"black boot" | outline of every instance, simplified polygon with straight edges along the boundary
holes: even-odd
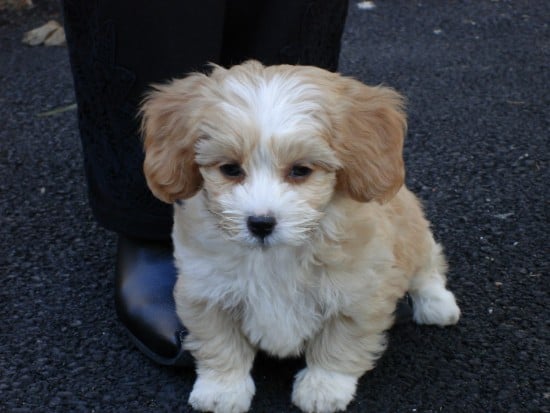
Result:
[[[182,342],[187,332],[177,317],[173,295],[173,289],[177,274],[173,259],[173,250],[170,242],[140,240],[119,236],[118,244],[115,289],[115,303],[117,314],[128,332],[131,339],[140,350],[157,363],[176,366],[189,365],[193,363],[191,355],[183,349]]]

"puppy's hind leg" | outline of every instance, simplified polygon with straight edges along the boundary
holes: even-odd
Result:
[[[456,324],[460,317],[460,310],[456,302],[454,295],[445,287],[446,283],[445,273],[446,269],[446,265],[441,246],[434,242],[430,259],[427,265],[416,274],[412,278],[409,290],[410,295],[413,301],[413,318],[416,323],[421,324],[431,324],[441,326]]]

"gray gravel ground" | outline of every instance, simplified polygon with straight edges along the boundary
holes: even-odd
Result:
[[[360,10],[352,0],[342,54],[341,71],[372,84],[392,85],[408,97],[410,118],[405,154],[408,170],[408,185],[423,198],[437,238],[445,245],[450,264],[449,284],[457,296],[464,315],[457,327],[442,329],[405,324],[391,330],[389,348],[374,370],[363,377],[349,412],[550,412],[548,240],[549,207],[548,188],[550,2],[543,0],[481,0],[459,1],[377,0],[375,10]],[[60,18],[56,1],[36,0],[33,11],[0,14],[0,305],[0,412],[141,412],[190,411],[185,402],[195,376],[192,370],[156,366],[132,347],[115,318],[113,300],[114,236],[95,225],[87,204],[75,110],[39,117],[40,113],[70,105],[74,99],[66,48],[29,48],[20,43],[21,34],[53,17]],[[254,367],[257,390],[252,412],[295,412],[290,402],[291,380],[302,362],[298,360],[279,361],[261,356]]]

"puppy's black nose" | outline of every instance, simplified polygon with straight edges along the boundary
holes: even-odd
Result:
[[[249,230],[253,235],[262,239],[262,240],[273,232],[273,230],[276,224],[276,219],[271,216],[249,216],[247,220],[247,226]]]

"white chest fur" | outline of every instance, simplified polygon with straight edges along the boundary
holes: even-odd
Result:
[[[252,342],[261,348],[274,354],[281,356],[300,353],[305,341],[313,336],[333,310],[324,299],[319,281],[323,276],[321,268],[311,266],[301,267],[290,249],[285,252],[268,257],[263,253],[259,252],[248,257],[249,267],[254,270],[246,276],[244,282],[237,286],[237,294],[241,296],[242,316],[241,320],[243,331]]]
[[[216,255],[190,248],[176,244],[176,256],[181,277],[183,277],[188,294],[196,299],[207,301],[231,313],[243,332],[253,344],[270,353],[281,357],[299,354],[305,342],[319,330],[323,322],[339,310],[341,303],[338,296],[321,266],[314,265],[303,253],[293,248],[286,247],[263,249],[245,249],[230,246],[226,243],[219,243]]]

